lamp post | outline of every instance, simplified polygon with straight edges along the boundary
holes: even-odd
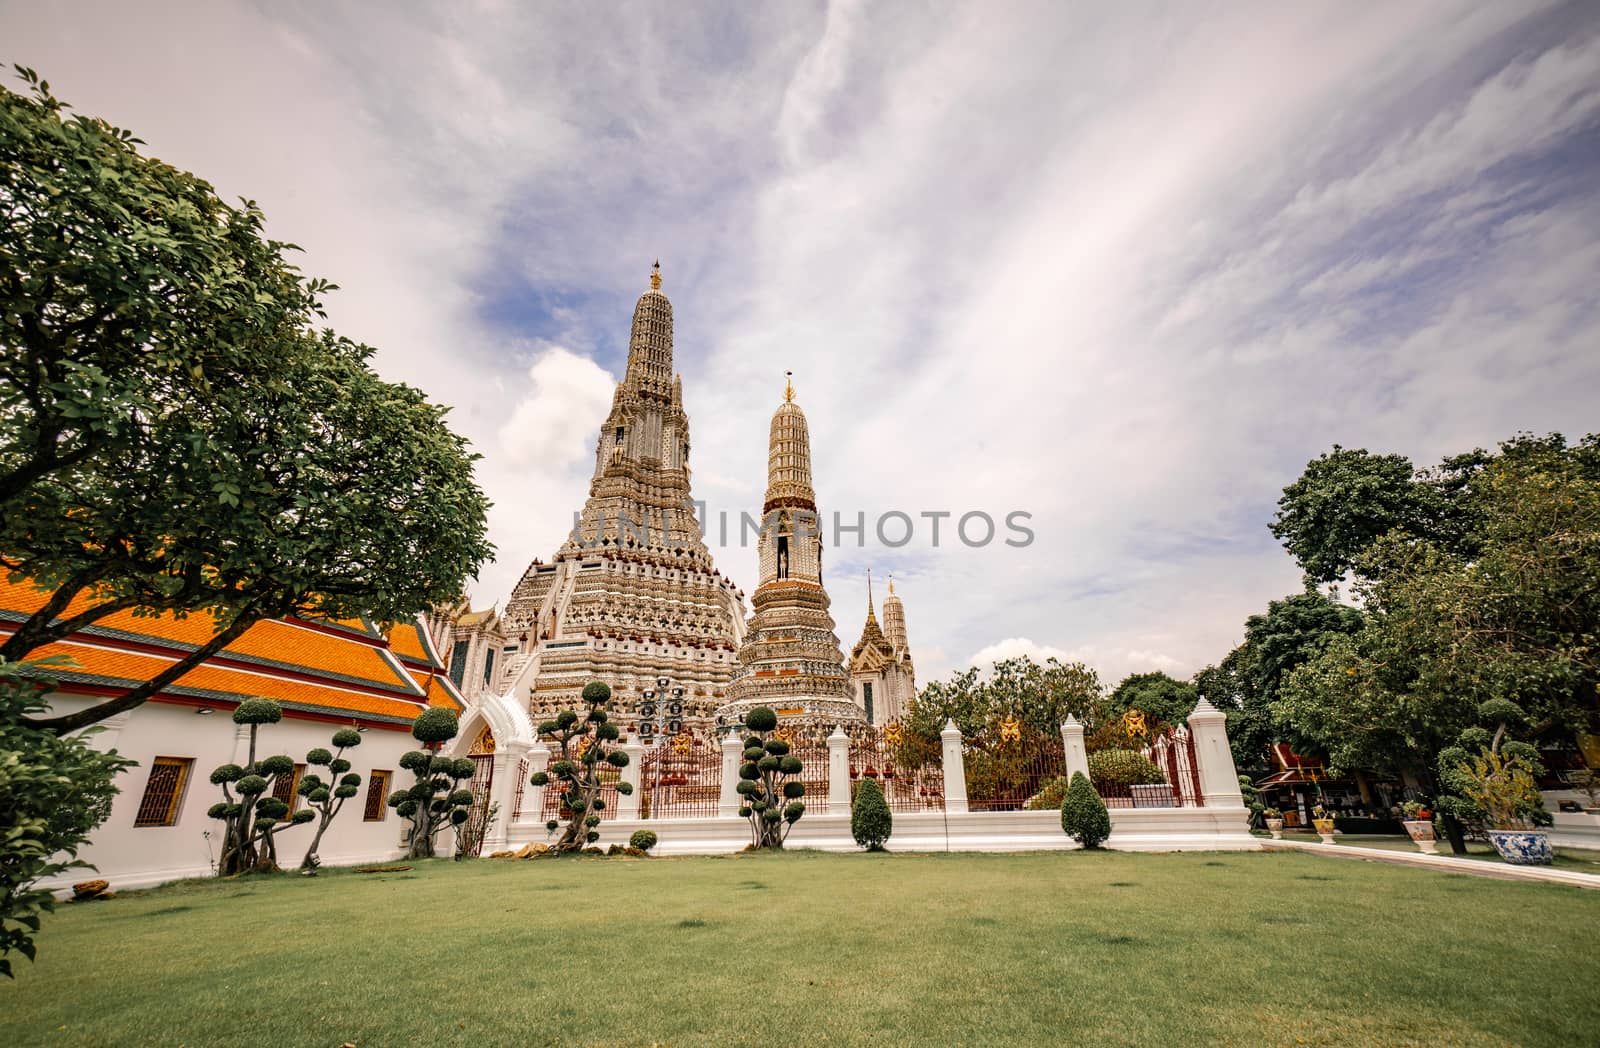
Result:
[[[640,734],[647,745],[655,742],[658,729],[665,735],[676,735],[684,731],[683,708],[684,687],[676,685],[666,676],[659,676],[652,687],[648,686],[641,691],[641,700],[635,708],[638,714]],[[664,750],[655,760],[655,786],[659,787],[666,754]]]

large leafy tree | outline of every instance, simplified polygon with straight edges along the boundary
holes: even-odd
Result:
[[[0,567],[41,587],[46,601],[0,648],[12,661],[120,610],[209,614],[215,622],[212,639],[150,681],[82,711],[32,721],[60,733],[140,705],[263,618],[293,615],[402,617],[452,596],[492,551],[485,538],[486,500],[471,478],[472,454],[444,423],[444,411],[407,386],[383,382],[367,365],[372,350],[315,327],[326,282],[304,279],[286,257],[292,246],[264,238],[259,209],[222,203],[205,182],[139,153],[139,140],[98,120],[74,116],[25,70],[29,95],[0,90],[0,330]]]
[[[1600,620],[1600,480],[1596,480],[1596,437],[1570,448],[1553,441],[1512,443],[1471,482],[1472,557],[1397,532],[1373,543],[1358,560],[1360,594],[1368,613],[1365,628],[1293,673],[1277,713],[1281,721],[1316,742],[1341,767],[1433,769],[1441,749],[1477,722],[1486,703],[1510,702],[1525,713],[1529,735],[1548,744],[1568,745],[1575,733],[1600,731],[1600,659],[1595,655]]]
[[[947,719],[951,719],[969,737],[979,734],[989,723],[1011,713],[1040,735],[1055,735],[1069,713],[1088,723],[1097,715],[1104,700],[1104,690],[1095,671],[1081,662],[1062,663],[1052,657],[1041,664],[1025,656],[997,662],[987,676],[975,667],[954,673],[948,680],[930,682],[908,705],[904,723],[910,733],[936,740]]]
[[[1109,697],[1105,705],[1106,712],[1112,716],[1120,715],[1133,708],[1142,712],[1151,726],[1162,724],[1175,726],[1182,725],[1193,710],[1198,698],[1195,685],[1177,680],[1162,671],[1128,674]]]
[[[1352,568],[1355,558],[1377,538],[1396,529],[1419,535],[1429,535],[1442,513],[1446,501],[1435,487],[1418,480],[1411,460],[1400,454],[1373,455],[1364,449],[1347,449],[1337,446],[1309,463],[1301,477],[1284,489],[1277,514],[1270,527],[1312,580],[1327,582],[1341,578]]]
[[[1283,739],[1320,749],[1319,741],[1294,732],[1294,722],[1280,723],[1274,712],[1285,679],[1294,669],[1318,657],[1339,638],[1348,636],[1362,628],[1362,613],[1312,589],[1268,603],[1267,611],[1247,618],[1244,641],[1217,665],[1197,673],[1195,683],[1213,704],[1228,711],[1228,728],[1236,763],[1243,768],[1265,768],[1269,743]]]

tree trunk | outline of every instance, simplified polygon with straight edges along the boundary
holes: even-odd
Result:
[[[320,843],[326,830],[331,823],[332,815],[324,810],[319,821],[318,828],[299,867],[303,870],[316,869],[320,864],[320,860],[317,855]]]

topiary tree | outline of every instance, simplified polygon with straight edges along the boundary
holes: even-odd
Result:
[[[869,778],[860,784],[852,809],[851,824],[852,833],[857,844],[871,851],[882,851],[892,832],[892,814],[880,787],[876,781]]]
[[[770,707],[754,707],[746,716],[743,761],[739,769],[740,781],[736,788],[744,803],[738,813],[750,821],[752,834],[751,849],[781,848],[789,832],[804,812],[804,785],[796,778],[802,771],[802,762],[791,754],[788,743],[772,735],[777,725],[776,713]]]
[[[347,800],[357,794],[362,777],[350,771],[351,763],[343,757],[344,750],[360,745],[361,735],[356,729],[344,728],[335,732],[332,738],[333,752],[320,747],[307,752],[306,765],[328,768],[330,782],[324,783],[318,774],[309,772],[303,775],[297,790],[305,798],[318,815],[318,827],[300,865],[302,870],[313,870],[320,865],[318,850],[323,836],[334,817],[338,815]],[[332,779],[339,776],[335,786]]]
[[[653,830],[641,829],[633,832],[629,840],[629,848],[648,853],[658,842],[658,836]]]
[[[267,872],[278,870],[275,834],[286,826],[307,823],[316,817],[308,808],[295,813],[285,822],[290,807],[272,794],[279,780],[294,773],[294,760],[282,755],[256,760],[258,731],[262,725],[278,723],[282,718],[281,706],[272,699],[257,697],[244,700],[234,709],[233,722],[249,727],[248,763],[243,767],[230,763],[219,766],[211,772],[210,781],[221,788],[224,800],[210,807],[207,815],[224,823],[222,849],[217,871],[220,876],[233,876],[253,870]]]
[[[465,758],[456,759],[415,749],[401,756],[401,769],[413,772],[417,780],[411,788],[393,792],[387,803],[410,822],[407,855],[412,858],[429,858],[436,856],[436,838],[443,829],[466,821],[473,798],[470,790],[461,788],[461,781],[470,779],[475,770],[472,760]],[[424,711],[413,721],[412,736],[428,747],[437,747],[455,737],[459,728],[456,714],[451,710],[435,707]]]
[[[1064,832],[1075,839],[1086,849],[1096,849],[1109,837],[1111,830],[1109,814],[1103,801],[1095,791],[1088,778],[1081,772],[1075,772],[1063,799],[1061,807],[1061,821]]]
[[[610,783],[609,774],[628,765],[629,755],[616,746],[621,732],[609,720],[605,708],[612,691],[604,682],[592,681],[583,688],[582,699],[588,710],[583,714],[570,710],[561,711],[555,719],[539,725],[539,734],[557,744],[558,750],[547,771],[535,773],[529,782],[540,787],[556,781],[568,814],[564,830],[559,819],[548,820],[547,829],[552,833],[562,829],[561,835],[543,855],[558,856],[579,851],[599,838],[598,828],[606,802],[600,793]],[[630,782],[614,782],[617,792],[626,795],[633,791]]]

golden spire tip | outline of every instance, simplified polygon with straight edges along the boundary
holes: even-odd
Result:
[[[794,398],[794,392],[792,384],[792,371],[786,371],[786,385],[785,402],[792,402]]]
[[[659,290],[662,283],[659,259],[657,259],[653,265],[650,280],[651,290]]]

